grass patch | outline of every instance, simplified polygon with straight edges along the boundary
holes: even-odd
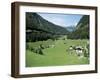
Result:
[[[31,51],[27,49],[26,52],[26,67],[35,67],[39,66],[37,67],[42,66],[54,66],[69,65],[74,65],[85,64],[89,64],[89,62],[88,58],[81,58],[81,59],[75,54],[68,54],[71,52],[67,51],[66,50],[70,47],[68,46],[74,45],[78,45],[85,46],[87,41],[88,40],[59,40],[53,41],[50,40],[46,41],[42,41],[27,43],[28,45],[33,47],[37,47],[41,44],[46,45],[44,46],[53,44],[56,46],[53,48],[51,47],[43,49],[43,51],[44,55],[40,55]],[[64,44],[65,43],[67,44]]]

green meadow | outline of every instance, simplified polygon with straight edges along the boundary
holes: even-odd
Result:
[[[70,65],[76,65],[89,64],[89,58],[87,57],[80,58],[76,55],[75,51],[71,54],[70,55],[69,47],[73,45],[77,46],[79,45],[84,47],[87,43],[88,40],[85,39],[81,40],[80,39],[74,40],[68,39],[62,40],[64,39],[54,40],[54,41],[50,39],[46,41],[29,42],[28,42],[25,44],[29,46],[27,47],[36,48],[41,44],[44,46],[52,45],[56,45],[54,47],[50,47],[42,49],[43,55],[38,54],[33,51],[29,50],[31,49],[26,49],[26,67],[34,67],[49,66],[55,66]]]

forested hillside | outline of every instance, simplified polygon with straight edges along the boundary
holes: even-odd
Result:
[[[80,20],[76,27],[76,29],[68,35],[68,38],[73,39],[89,39],[89,16],[88,15],[84,15]]]
[[[26,37],[26,41],[36,41],[43,40],[52,39],[50,38],[54,39],[54,38],[59,36],[57,35],[63,35],[68,34],[68,31],[64,28],[60,26],[54,24],[44,19],[39,15],[36,13],[28,13],[27,11],[26,16],[26,35],[27,33]]]

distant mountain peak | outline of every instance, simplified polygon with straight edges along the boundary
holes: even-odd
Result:
[[[74,25],[72,26],[67,26],[66,29],[70,32],[74,31],[76,27]]]

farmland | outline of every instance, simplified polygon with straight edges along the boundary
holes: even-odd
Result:
[[[37,47],[41,44],[44,46],[53,45],[55,45],[55,47],[49,47],[42,50],[43,51],[43,55],[38,54],[33,51],[32,51],[28,49],[26,49],[26,67],[34,67],[39,66],[37,67],[42,66],[53,66],[68,65],[72,65],[85,64],[89,64],[89,60],[88,57],[79,58],[76,54],[74,50],[73,54],[70,54],[70,51],[68,50],[69,48],[69,46],[73,45],[77,46],[79,45],[84,47],[87,43],[87,40],[86,39],[82,40],[78,40],[80,39],[76,40],[67,39],[65,40],[61,39],[57,40],[54,41],[49,39],[50,40],[45,41],[29,42],[26,44],[32,48],[36,48]]]

